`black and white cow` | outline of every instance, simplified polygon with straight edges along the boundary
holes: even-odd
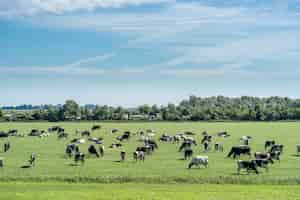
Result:
[[[271,146],[275,145],[275,141],[273,140],[267,140],[266,142],[265,140],[265,144],[264,147],[266,151],[268,149],[266,148],[273,147]]]
[[[241,145],[239,146],[233,146],[231,149],[231,150],[227,156],[227,157],[231,157],[233,154],[233,158],[240,157],[240,155],[248,155],[250,158],[251,154],[251,148],[249,146],[245,145]]]
[[[237,173],[240,174],[241,169],[246,169],[247,173],[251,172],[249,171],[253,171],[257,174],[259,174],[259,172],[257,168],[257,164],[255,160],[248,161],[238,160],[237,163]]]
[[[193,150],[190,148],[188,148],[184,150],[184,159],[186,160],[193,156]]]
[[[188,168],[189,170],[192,166],[196,165],[194,166],[200,166],[202,165],[206,167],[207,169],[208,165],[208,156],[195,156],[197,157],[193,157],[188,166]]]

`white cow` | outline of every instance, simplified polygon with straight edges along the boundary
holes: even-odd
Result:
[[[188,168],[190,169],[193,165],[199,166],[202,165],[206,167],[208,167],[208,156],[197,156],[193,158],[189,164]]]

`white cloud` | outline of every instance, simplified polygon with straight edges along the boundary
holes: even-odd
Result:
[[[30,16],[38,14],[48,13],[53,14],[60,14],[78,11],[93,11],[99,8],[118,8],[126,6],[137,6],[145,4],[157,4],[174,2],[176,0],[10,0],[6,1],[0,1],[0,16],[9,16],[7,17],[16,16]]]
[[[0,72],[3,73],[25,74],[38,74],[42,73],[51,74],[56,74],[77,75],[86,75],[90,76],[99,75],[103,75],[106,71],[96,66],[91,65],[91,63],[98,63],[98,64],[111,59],[114,55],[115,54],[104,54],[106,55],[102,55],[88,58],[84,59],[81,59],[71,63],[63,65],[51,66],[20,66],[10,67],[0,66]]]

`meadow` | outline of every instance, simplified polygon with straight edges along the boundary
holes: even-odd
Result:
[[[0,156],[4,158],[4,166],[0,171],[0,181],[13,182],[17,181],[26,182],[77,182],[100,183],[140,183],[157,184],[174,183],[231,184],[300,184],[300,157],[296,156],[296,145],[300,143],[300,122],[226,122],[222,123],[198,122],[149,122],[145,123],[139,122],[124,123],[106,122],[91,122],[49,123],[42,123],[0,123],[0,131],[6,131],[10,129],[18,129],[21,134],[28,134],[33,128],[46,130],[55,125],[63,126],[70,135],[68,140],[58,140],[55,134],[46,138],[32,137],[27,136],[23,138],[16,137],[0,138],[0,146],[9,139],[12,147],[6,154],[1,151]],[[227,131],[232,137],[226,138],[214,137],[213,142],[219,141],[224,144],[224,152],[203,152],[203,147],[199,144],[193,148],[196,155],[209,155],[209,165],[208,169],[202,168],[187,169],[188,161],[182,160],[184,154],[178,152],[179,144],[165,143],[159,142],[159,149],[150,156],[147,156],[145,162],[135,162],[132,158],[132,153],[141,143],[137,141],[138,137],[133,137],[119,149],[108,149],[109,144],[116,142],[115,138],[125,131],[135,132],[148,129],[155,129],[157,138],[164,133],[171,135],[181,132],[188,131],[195,132],[198,142],[201,138],[201,134],[204,130],[213,135],[220,131]],[[240,144],[239,138],[243,135],[250,135],[254,138],[249,142],[253,152],[258,151],[264,151],[264,141],[273,138],[276,142],[284,145],[284,153],[281,158],[281,163],[277,162],[271,166],[268,173],[262,168],[259,175],[242,173],[242,175],[236,175],[236,160],[225,157],[232,146]],[[65,158],[65,147],[73,137],[79,137],[75,135],[75,129],[87,130],[97,123],[103,127],[94,132],[93,137],[104,137],[105,153],[104,158],[88,157],[84,165],[72,166],[74,160]],[[36,167],[25,169],[20,167],[26,164],[32,152],[38,154]],[[121,150],[126,150],[128,159],[123,163],[119,163]],[[80,150],[86,153],[90,143],[80,145]],[[119,128],[119,132],[113,135],[109,132],[114,128]],[[249,159],[247,156],[241,159]]]
[[[203,185],[175,184],[171,185],[149,184],[135,184],[131,183],[119,184],[79,184],[57,183],[0,183],[0,199],[28,200],[34,199],[39,200],[52,199],[61,200],[70,199],[74,200],[89,199],[102,200],[106,199],[119,200],[180,200],[184,199],[195,200],[201,199],[212,200],[265,200],[271,200],[275,199],[280,200],[298,200],[300,195],[299,186],[262,186],[228,185]]]

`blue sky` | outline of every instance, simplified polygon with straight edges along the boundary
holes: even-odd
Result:
[[[260,96],[270,96],[274,95],[294,97],[300,97],[298,90],[300,83],[300,0],[230,0],[226,1],[216,0],[180,1],[170,0],[12,0],[0,1],[0,105],[63,103],[67,99],[74,99],[81,104],[89,103],[131,106],[147,103],[152,104],[166,104],[170,102],[178,102],[189,95],[206,96],[218,95],[233,96],[249,95]]]

